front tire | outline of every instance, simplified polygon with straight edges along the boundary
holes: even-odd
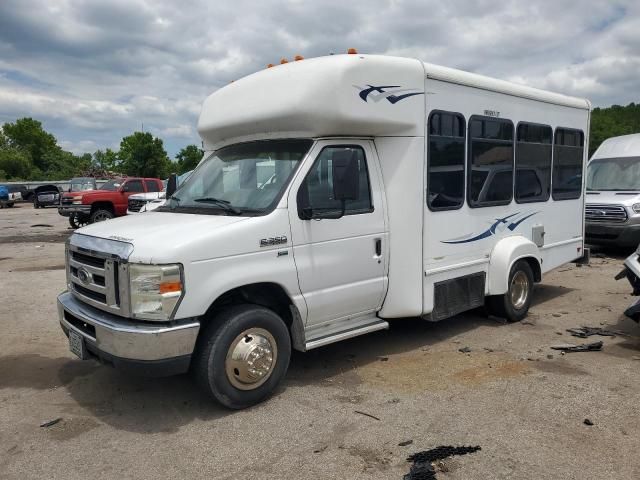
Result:
[[[291,354],[291,344],[288,330],[282,319],[274,311],[255,305],[238,305],[226,309],[217,314],[201,334],[194,357],[193,369],[198,383],[211,397],[226,407],[232,409],[244,409],[269,398],[286,374]]]
[[[90,223],[95,223],[108,220],[114,218],[114,214],[110,210],[98,208],[91,213],[90,218]]]
[[[487,308],[490,314],[504,318],[510,322],[516,322],[525,318],[528,312],[532,299],[534,279],[532,270],[528,262],[524,260],[520,260],[515,263],[510,271],[508,285],[508,291],[503,295],[491,296],[487,298]]]

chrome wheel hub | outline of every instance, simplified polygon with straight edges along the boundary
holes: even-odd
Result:
[[[511,302],[514,308],[519,310],[524,307],[528,299],[530,287],[527,275],[523,271],[518,271],[513,277],[511,281],[510,290]]]
[[[227,353],[225,364],[225,370],[230,383],[235,387],[241,390],[251,390],[257,388],[266,382],[272,373],[277,361],[277,347],[275,339],[267,330],[259,328],[251,328],[238,335],[231,344]]]

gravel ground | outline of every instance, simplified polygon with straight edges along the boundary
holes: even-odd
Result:
[[[0,211],[0,463],[0,479],[160,478],[259,479],[401,479],[409,470],[407,455],[441,445],[481,445],[479,452],[442,461],[437,479],[640,479],[640,327],[621,314],[632,300],[628,283],[613,280],[627,252],[601,252],[588,267],[565,266],[547,275],[536,290],[531,313],[524,322],[508,325],[475,311],[436,324],[414,319],[394,321],[389,331],[379,332],[302,354],[295,352],[285,384],[270,401],[246,411],[229,412],[208,401],[185,376],[161,379],[142,379],[126,376],[111,368],[73,358],[58,324],[55,297],[64,287],[64,240],[71,231],[54,209],[36,210],[26,204]],[[615,337],[591,337],[605,341],[602,352],[560,354],[549,345],[587,342],[570,336],[564,329],[583,325],[604,326],[624,333]],[[39,427],[43,422],[62,418],[50,427]]]

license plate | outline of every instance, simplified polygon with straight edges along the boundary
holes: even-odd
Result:
[[[86,348],[83,337],[78,333],[72,330],[69,330],[69,345],[70,351],[76,355],[81,359],[84,360],[88,358],[87,355]]]

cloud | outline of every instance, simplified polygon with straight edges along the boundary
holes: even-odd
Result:
[[[117,145],[122,137],[141,127],[163,137],[170,155],[189,143],[201,143],[194,128],[202,101],[208,94],[234,80],[297,53],[310,58],[356,47],[362,52],[411,56],[428,61],[569,94],[589,97],[596,106],[637,101],[640,90],[640,4],[636,1],[593,1],[544,0],[526,3],[518,0],[441,2],[418,0],[328,0],[313,3],[300,0],[229,1],[111,0],[105,3],[86,0],[5,0],[0,3],[0,122],[28,115],[36,117],[66,145],[89,149]]]

